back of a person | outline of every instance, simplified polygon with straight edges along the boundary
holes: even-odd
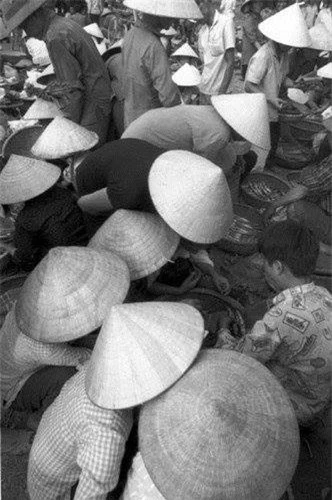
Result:
[[[312,409],[312,414],[316,414],[327,406],[330,399],[331,366],[332,354],[332,295],[324,288],[312,284],[297,287],[283,291],[276,299],[276,307],[272,310],[276,316],[280,310],[280,316],[287,309],[282,320],[283,324],[283,341],[276,351],[272,359],[265,364],[276,376],[285,387],[293,403],[297,405],[299,414],[305,414]],[[278,302],[283,307],[278,310]]]
[[[83,14],[79,12],[77,12],[73,14],[68,18],[70,19],[78,24],[82,27],[86,26],[88,24],[87,22],[86,15]]]

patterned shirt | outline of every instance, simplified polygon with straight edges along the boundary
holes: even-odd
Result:
[[[74,347],[61,343],[43,343],[32,339],[22,333],[17,327],[13,308],[8,314],[0,333],[0,368],[1,398],[6,408],[10,406],[25,383],[30,376],[43,367],[48,365],[59,366],[77,366],[89,359],[91,352],[89,349]]]
[[[330,400],[331,365],[332,353],[332,296],[326,289],[311,283],[285,290],[273,299],[273,306],[264,316],[262,320],[256,322],[251,332],[246,335],[238,342],[224,329],[221,335],[222,349],[233,349],[254,357],[266,365],[279,380],[286,390],[294,406],[295,412],[300,423],[305,423],[309,421],[329,404]]]
[[[116,411],[99,408],[90,401],[85,391],[85,384],[86,364],[79,372],[70,379],[64,386],[60,394],[43,415],[34,440],[29,459],[28,472],[28,490],[31,500],[64,500],[70,497],[70,491],[72,486],[79,481],[75,494],[74,500],[101,500],[106,499],[107,493],[116,487],[126,442],[132,426],[132,414],[131,410]]]
[[[162,495],[154,484],[146,468],[140,453],[138,453],[134,458],[131,468],[128,474],[127,482],[121,500],[165,500],[163,495]]]

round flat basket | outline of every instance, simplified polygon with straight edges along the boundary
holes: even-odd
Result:
[[[238,301],[228,296],[225,296],[215,291],[204,288],[196,288],[180,296],[168,295],[161,296],[155,299],[159,301],[178,302],[185,302],[197,308],[203,316],[205,327],[209,332],[203,342],[202,348],[209,348],[214,346],[218,339],[218,332],[219,328],[215,320],[215,316],[225,310],[232,319],[230,330],[233,335],[240,338],[244,335],[246,330],[244,318],[245,316],[245,309]]]
[[[264,226],[262,217],[258,210],[247,205],[237,204],[233,206],[234,214],[234,220],[225,237],[218,241],[215,245],[225,251],[243,255],[250,255],[256,252],[258,248],[258,241]]]
[[[253,173],[247,176],[241,186],[242,194],[243,198],[248,204],[258,208],[267,208],[270,204],[272,202],[278,199],[286,193],[290,188],[288,182],[272,174],[257,172],[258,173]]]
[[[6,140],[3,145],[2,152],[2,156],[9,158],[10,155],[13,154],[30,157],[34,157],[33,156],[30,150],[46,127],[46,125],[34,125],[34,126],[25,128],[17,131],[10,135]]]

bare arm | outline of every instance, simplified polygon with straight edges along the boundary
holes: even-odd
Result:
[[[225,60],[227,64],[227,67],[222,81],[220,86],[219,93],[221,94],[225,94],[229,86],[232,79],[233,74],[235,65],[235,48],[231,48],[226,50],[225,55]]]

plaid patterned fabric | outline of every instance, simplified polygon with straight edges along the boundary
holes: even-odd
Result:
[[[4,407],[9,407],[28,378],[39,369],[46,365],[61,366],[77,366],[90,358],[91,352],[89,349],[73,347],[63,343],[59,344],[53,343],[48,344],[36,341],[21,333],[15,324],[14,307],[7,315],[3,326],[0,332],[0,368],[1,398],[6,402]]]
[[[86,394],[84,385],[86,369],[86,365],[66,383],[58,397],[45,413],[40,424],[30,453],[28,471],[28,490],[31,500],[50,500],[70,498],[70,489],[79,480],[74,500],[99,500],[106,499],[107,492],[112,491],[117,485],[121,463],[125,448],[125,444],[132,426],[132,414],[131,410],[116,411],[103,409],[96,406],[90,401]]]

